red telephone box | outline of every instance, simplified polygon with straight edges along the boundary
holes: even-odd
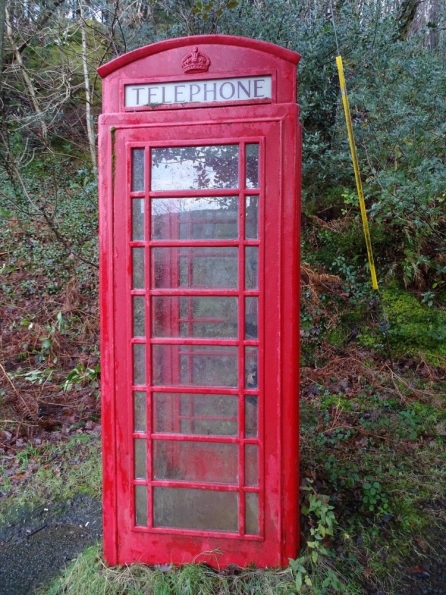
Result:
[[[102,66],[98,71],[103,79],[103,113],[99,124],[102,393],[104,486],[104,556],[110,564],[204,562],[220,567],[229,564],[286,565],[298,550],[298,257],[299,249],[300,133],[296,100],[296,67],[300,55],[273,44],[231,36],[209,35],[164,41],[132,51]]]

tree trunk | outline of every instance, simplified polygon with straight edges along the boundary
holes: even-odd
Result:
[[[417,10],[420,4],[421,0],[403,0],[400,7],[399,11],[398,20],[398,30],[394,36],[395,41],[402,41],[406,40],[411,26],[415,19],[417,14]]]
[[[87,44],[87,40],[85,18],[82,2],[79,2],[80,21],[82,48],[82,61],[84,77],[85,95],[85,102],[86,120],[88,140],[93,168],[96,167],[97,162],[96,157],[96,146],[94,129],[91,110],[92,98],[92,94],[90,84],[88,68]]]

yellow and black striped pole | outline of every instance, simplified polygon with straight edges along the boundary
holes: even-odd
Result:
[[[342,98],[347,128],[352,159],[354,170],[357,189],[364,233],[367,250],[373,290],[378,290],[378,285],[373,255],[372,245],[366,210],[358,160],[356,150],[350,111],[341,56],[337,56],[336,59],[338,69]]]

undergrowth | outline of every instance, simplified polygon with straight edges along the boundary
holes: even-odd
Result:
[[[59,441],[55,443],[45,442],[37,446],[28,444],[18,452],[15,457],[4,458],[0,466],[1,475],[3,476],[0,501],[0,523],[14,510],[25,507],[30,508],[45,504],[69,499],[75,494],[86,493],[99,499],[101,491],[100,437],[96,434],[79,433],[63,441]]]

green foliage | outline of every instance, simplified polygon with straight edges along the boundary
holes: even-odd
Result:
[[[65,391],[71,391],[75,387],[81,387],[91,382],[97,382],[99,375],[101,366],[97,365],[92,368],[87,367],[79,363],[67,376],[63,387]]]
[[[296,560],[289,560],[295,583],[296,593],[310,592],[316,595],[322,595],[331,591],[340,592],[346,592],[338,573],[328,563],[334,554],[326,547],[327,539],[334,537],[334,529],[337,522],[333,511],[334,507],[329,504],[329,497],[318,493],[309,485],[301,489],[308,493],[308,506],[301,507],[301,513],[310,518],[310,535],[304,550]],[[321,567],[328,565],[321,573]]]
[[[388,335],[393,354],[399,357],[404,356],[421,357],[434,366],[442,367],[446,366],[446,313],[441,309],[423,304],[413,295],[408,292],[393,287],[383,290],[382,295],[383,302],[390,325]],[[377,336],[377,330],[364,329],[360,337],[360,342],[364,345],[372,346]]]

